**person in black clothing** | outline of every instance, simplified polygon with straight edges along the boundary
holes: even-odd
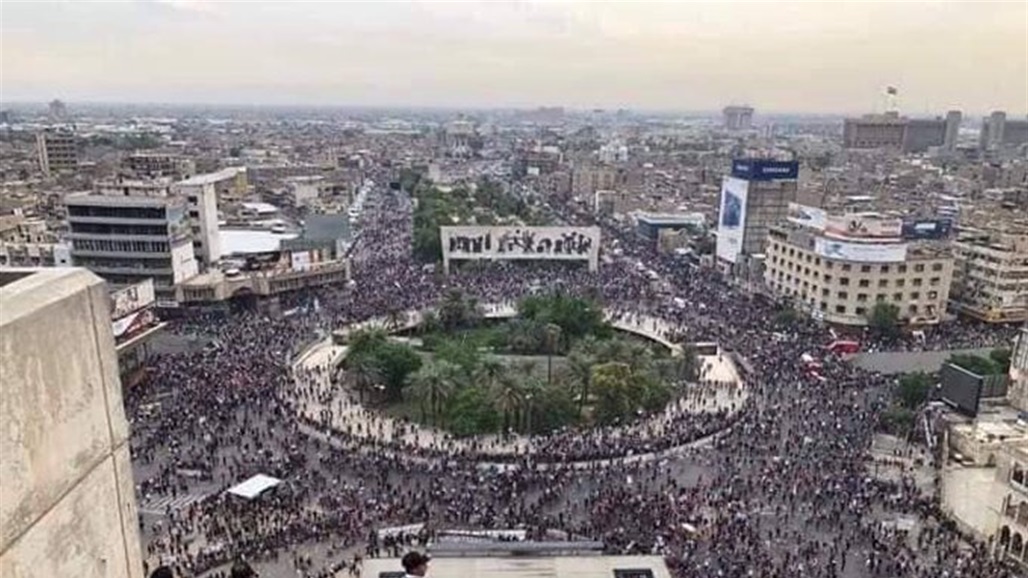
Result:
[[[232,567],[230,573],[230,578],[257,578],[258,574],[254,571],[250,565],[244,561],[237,561]]]

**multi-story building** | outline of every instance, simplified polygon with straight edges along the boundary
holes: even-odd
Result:
[[[1014,147],[1028,143],[1028,119],[1009,119],[1004,111],[994,111],[990,116],[983,119],[979,143],[981,150],[1010,146]]]
[[[844,147],[854,149],[889,148],[906,152],[923,152],[932,147],[940,147],[952,151],[955,146],[962,117],[961,111],[949,111],[945,118],[939,117],[931,119],[912,119],[904,117],[893,111],[880,115],[866,115],[859,118],[845,119],[843,133]]]
[[[78,165],[78,158],[77,143],[75,135],[69,131],[47,129],[37,134],[37,154],[40,169],[44,175],[49,176],[58,172],[75,170]]]
[[[114,287],[128,286],[152,278],[158,303],[172,299],[175,285],[198,274],[186,213],[186,200],[175,197],[115,197],[86,194],[76,194],[65,197],[68,230],[67,239],[71,245],[71,254],[76,265],[89,269],[106,280]]]
[[[1028,234],[1005,234],[995,235],[985,233],[978,235],[966,235],[954,242],[954,280],[953,303],[960,312],[987,322],[1018,322],[1028,320]]]
[[[997,478],[1006,485],[1006,493],[1000,510],[999,523],[994,542],[995,554],[998,558],[1014,562],[1024,569],[1028,570],[1028,442],[1004,444],[1001,450],[997,470]]]
[[[191,159],[174,154],[162,153],[135,153],[125,158],[125,165],[137,175],[151,178],[164,176],[179,179],[191,178],[196,172],[196,163]]]
[[[754,111],[753,107],[743,106],[728,106],[723,109],[723,119],[724,127],[729,130],[747,130],[751,128]]]
[[[3,460],[3,498],[0,502],[0,567],[4,576],[74,576],[84,578],[136,578],[144,566],[138,531],[138,518],[130,458],[129,427],[125,416],[106,290],[102,280],[82,269],[7,270],[0,273],[0,335],[0,365],[3,369],[3,402],[0,406],[0,419],[6,431],[0,438],[0,454]]]
[[[93,186],[96,193],[105,196],[167,197],[172,194],[173,179],[169,177],[160,177],[144,179],[119,176],[111,178],[95,181]]]
[[[203,270],[221,259],[222,254],[219,230],[218,202],[219,196],[219,186],[233,191],[236,185],[237,171],[232,168],[220,172],[198,175],[174,184],[174,190],[177,195],[185,199],[187,206],[187,213],[195,255]]]
[[[1028,412],[1028,325],[1022,327],[1014,343],[1009,372],[1009,381],[1008,398],[1012,406],[1021,411]]]
[[[869,315],[877,303],[893,304],[898,308],[901,319],[913,324],[927,324],[941,321],[946,308],[953,271],[953,260],[944,246],[931,243],[905,243],[897,239],[878,240],[850,238],[845,240],[818,230],[790,224],[775,226],[769,233],[765,261],[764,279],[767,287],[779,295],[792,298],[798,308],[828,322],[849,325],[867,325]]]
[[[31,219],[18,215],[0,216],[0,267],[41,267],[68,266],[72,265],[69,247],[57,240],[56,236],[42,219]]]
[[[613,191],[618,190],[621,183],[617,168],[610,166],[592,164],[576,167],[572,173],[572,192],[576,195],[588,198],[600,191]]]
[[[796,201],[797,195],[798,162],[761,159],[737,159],[733,161],[731,176],[723,178],[717,237],[717,257],[723,261],[738,265],[748,258],[763,253],[770,227],[784,221],[788,213],[789,204]]]

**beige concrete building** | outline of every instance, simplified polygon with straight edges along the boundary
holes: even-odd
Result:
[[[941,321],[946,309],[953,272],[953,260],[944,248],[927,244],[919,245],[904,243],[861,243],[828,239],[813,230],[785,225],[771,228],[766,248],[764,277],[765,285],[778,295],[794,298],[798,307],[827,322],[848,325],[867,325],[869,314],[877,303],[889,303],[898,306],[901,319],[913,324],[929,324]]]
[[[1008,398],[1012,406],[1020,411],[1028,411],[1028,326],[1022,327],[1013,347],[1009,375],[1010,383],[1008,391]]]
[[[995,535],[994,551],[997,556],[1018,563],[1023,569],[1028,570],[1028,441],[1004,446],[997,468],[997,478],[1006,485],[1006,492],[1000,512],[999,526]]]
[[[0,574],[6,578],[66,577],[85,578],[137,578],[143,574],[128,440],[129,432],[123,409],[106,286],[101,279],[81,268],[0,271],[0,367],[4,368],[0,388],[0,419],[5,433],[0,438]]]
[[[963,238],[954,243],[954,304],[963,313],[983,321],[1007,323],[1028,321],[1028,234],[1008,234],[996,235],[984,234],[976,236]]]
[[[56,172],[67,171],[76,169],[78,165],[78,155],[76,138],[72,132],[51,130],[48,129],[37,134],[37,151],[39,167],[44,175],[49,176]]]

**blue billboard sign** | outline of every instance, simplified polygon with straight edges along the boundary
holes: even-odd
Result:
[[[734,159],[732,163],[732,177],[753,181],[790,180],[798,179],[799,161],[780,161],[764,159]]]
[[[947,238],[952,233],[953,223],[953,219],[945,218],[940,219],[914,219],[904,220],[902,227],[902,235],[904,239],[940,239]]]

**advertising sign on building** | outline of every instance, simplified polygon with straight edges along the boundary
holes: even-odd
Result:
[[[799,165],[798,161],[781,161],[765,159],[734,159],[732,165],[732,177],[746,180],[757,181],[786,180],[794,180],[798,178]]]
[[[828,216],[824,231],[829,236],[852,239],[877,239],[898,238],[902,236],[903,223],[901,218],[885,218],[871,214],[850,214],[838,216]]]
[[[111,315],[111,320],[118,320],[134,312],[145,308],[155,303],[155,296],[153,280],[147,279],[139,283],[110,293],[112,306]]]
[[[445,226],[440,228],[444,267],[448,270],[450,260],[584,260],[590,262],[590,269],[596,270],[600,243],[600,227]]]
[[[824,230],[827,223],[827,214],[825,210],[796,203],[789,203],[787,216],[788,222],[818,230]]]
[[[818,237],[815,241],[814,253],[829,259],[857,262],[876,263],[892,263],[906,261],[907,244],[877,244],[845,242],[833,239]]]
[[[291,268],[293,272],[308,271],[311,267],[311,256],[309,251],[295,251],[291,253]]]
[[[902,225],[902,235],[904,239],[941,239],[946,238],[951,234],[953,225],[953,219],[933,219],[905,220]]]
[[[748,188],[748,182],[744,179],[732,177],[724,177],[722,185],[720,207],[718,222],[716,249],[716,255],[719,259],[733,263],[737,262],[742,249],[747,202]]]

